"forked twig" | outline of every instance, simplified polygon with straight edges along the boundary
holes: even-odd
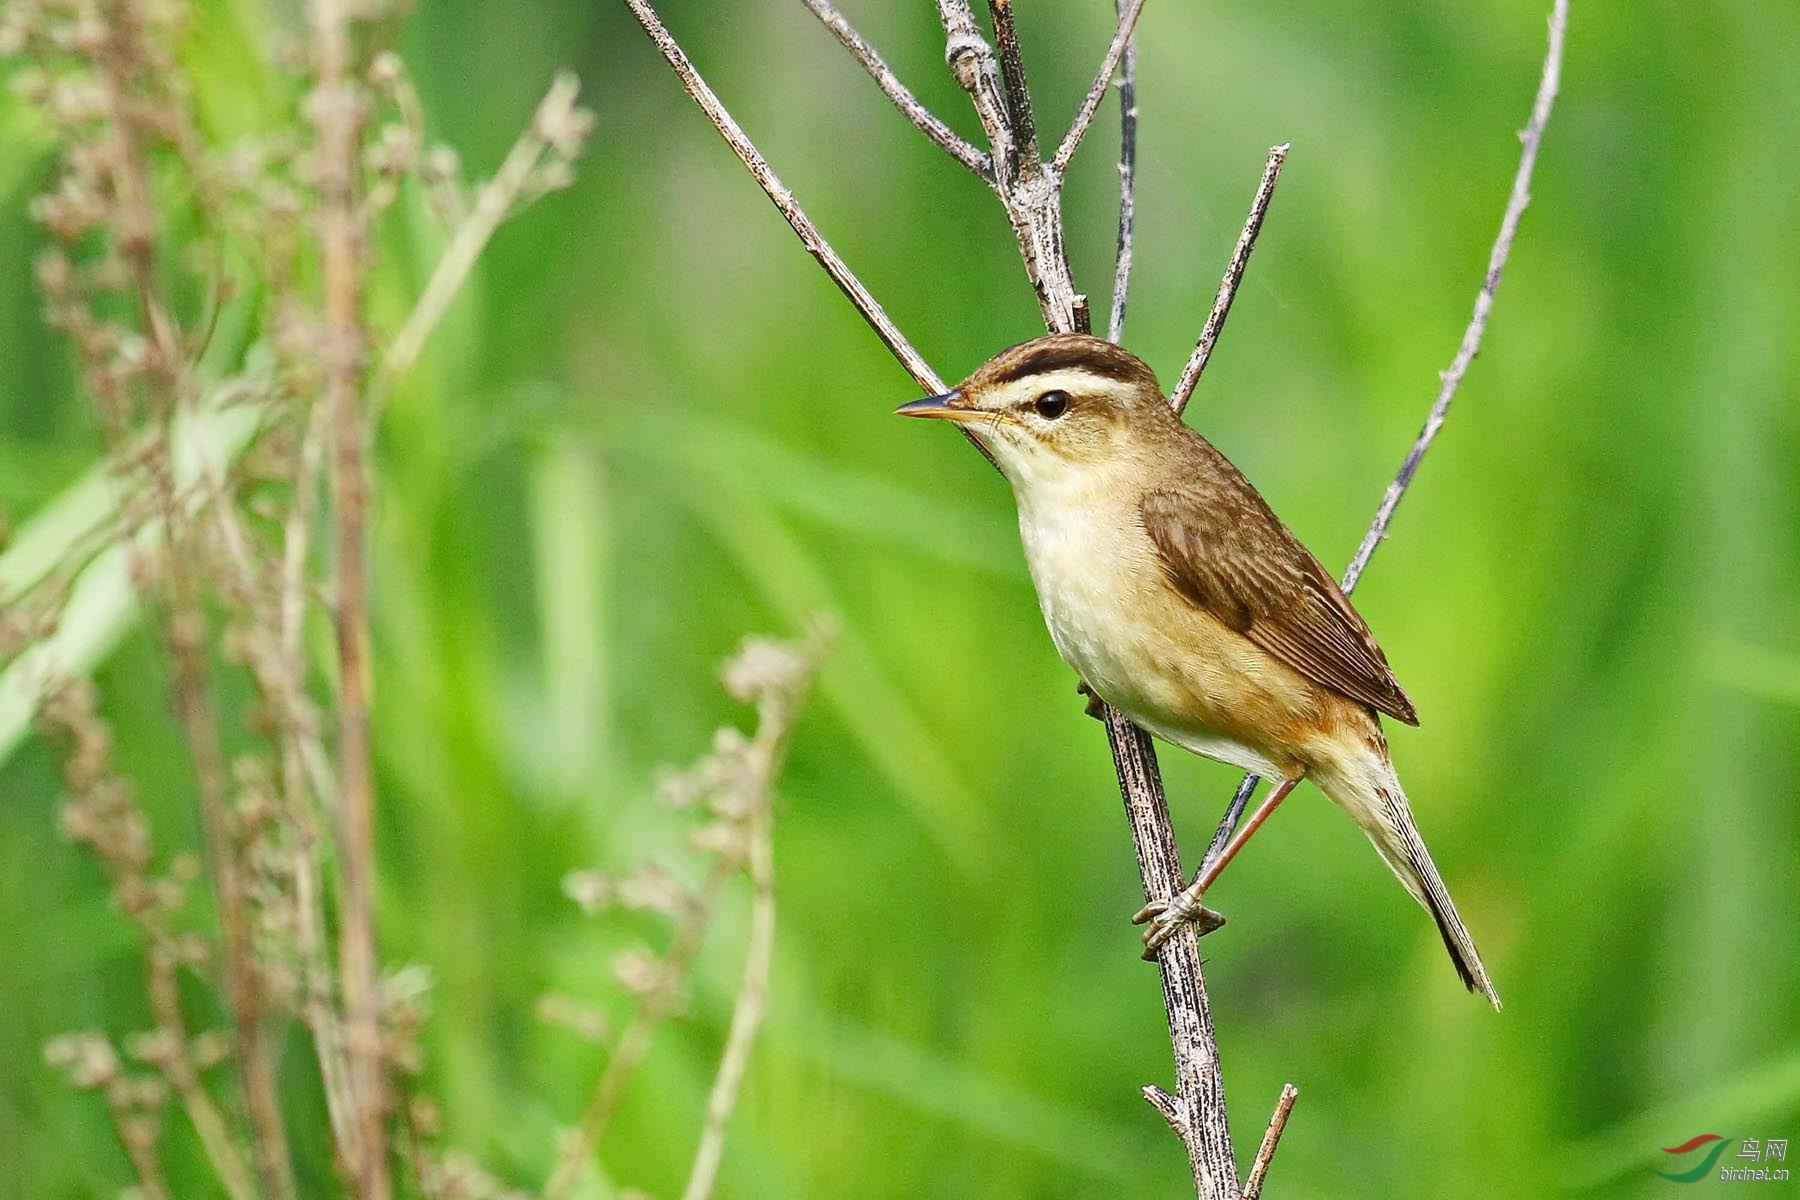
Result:
[[[1297,1089],[1291,1084],[1284,1084],[1270,1122],[1257,1152],[1243,1189],[1243,1200],[1257,1200],[1274,1155],[1298,1095]]]
[[[1135,123],[1128,51],[1142,0],[1114,0],[1120,23],[1096,82],[1049,165],[1039,161],[1009,0],[990,0],[1000,59],[982,38],[967,0],[937,0],[951,71],[972,102],[990,144],[991,177],[1019,244],[1020,252],[1049,328],[1061,332],[1080,326],[1087,302],[1075,289],[1064,250],[1060,206],[1061,173],[1085,134],[1101,97],[1123,60],[1127,65],[1122,118],[1120,243],[1109,332],[1116,338],[1122,326],[1130,255]],[[1241,1200],[1216,1049],[1194,928],[1186,924],[1157,950],[1178,1083],[1175,1095],[1151,1086],[1144,1093],[1181,1138],[1188,1152],[1197,1194],[1205,1200]],[[921,386],[936,392],[942,385],[802,213],[759,154],[700,78],[645,0],[625,0],[689,91],[814,255]],[[1167,900],[1181,887],[1183,877],[1152,744],[1148,736],[1110,706],[1101,706],[1148,901]],[[1273,149],[1248,220],[1200,341],[1172,401],[1178,410],[1186,403],[1217,339],[1255,242],[1286,152],[1285,146]],[[1291,1087],[1285,1090],[1250,1177],[1249,1196],[1259,1191],[1294,1099]],[[1557,0],[1544,85],[1553,98],[1568,0]],[[1519,198],[1549,106],[1541,87],[1514,200]],[[1477,307],[1477,326],[1484,325],[1499,271],[1496,263]],[[1451,392],[1474,353],[1467,337],[1465,350],[1445,379]],[[1502,239],[1509,248],[1518,215],[1510,208]],[[1397,486],[1403,491],[1422,448],[1417,447]],[[1387,518],[1380,514],[1370,536],[1377,541]],[[1238,795],[1244,799],[1256,781],[1249,779]],[[1441,425],[1445,397],[1433,411]],[[1429,424],[1423,443],[1437,431]]]
[[[705,1200],[712,1192],[723,1153],[725,1134],[764,1014],[774,952],[776,913],[773,832],[776,780],[785,762],[790,738],[832,631],[816,622],[805,644],[793,646],[749,638],[721,672],[726,691],[736,699],[755,702],[755,731],[746,737],[731,726],[715,739],[713,752],[682,773],[670,792],[684,794],[683,807],[706,795],[710,823],[696,833],[713,859],[701,885],[691,892],[677,887],[674,902],[664,908],[675,916],[675,930],[663,958],[630,973],[640,978],[632,1019],[616,1043],[577,1125],[564,1139],[540,1200],[564,1200],[576,1190],[647,1053],[657,1028],[678,1011],[699,952],[715,922],[729,882],[744,871],[751,882],[751,928],[727,1037],[707,1100],[705,1122],[682,1195],[684,1200]],[[623,900],[633,886],[625,881],[600,886],[605,895]],[[590,885],[564,885],[572,898],[578,898]]]
[[[996,191],[1018,243],[1026,274],[1036,293],[1046,325],[1052,331],[1065,332],[1082,328],[1085,304],[1072,278],[1066,252],[1061,211],[1061,178],[1019,145],[1010,111],[1014,108],[994,54],[981,35],[968,0],[937,0],[940,19],[946,34],[946,58],[955,79],[969,96],[990,144],[996,175]],[[996,19],[1010,29],[1009,14]],[[1010,11],[1002,5],[996,11],[1004,14]]]
[[[993,165],[988,155],[962,137],[927,109],[888,66],[878,53],[829,0],[801,0],[868,73],[892,103],[930,140],[978,176],[991,184],[993,180]]]
[[[1261,229],[1290,146],[1284,143],[1271,148],[1250,211],[1231,256],[1198,341],[1184,368],[1171,395],[1171,403],[1178,413],[1184,411],[1205,368],[1230,310]]]

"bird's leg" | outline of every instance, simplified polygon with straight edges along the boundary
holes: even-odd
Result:
[[[1154,960],[1157,951],[1185,922],[1197,922],[1201,936],[1224,923],[1223,917],[1204,906],[1200,900],[1229,863],[1299,782],[1305,770],[1298,770],[1282,780],[1232,838],[1216,860],[1204,869],[1187,888],[1165,901],[1152,901],[1133,916],[1133,923],[1149,925],[1143,936],[1146,960]]]
[[[1104,702],[1083,679],[1078,684],[1077,693],[1086,697],[1085,714],[1097,720],[1104,720]]]

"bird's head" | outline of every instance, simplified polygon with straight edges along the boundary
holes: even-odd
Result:
[[[1074,333],[1048,335],[1009,348],[988,361],[951,392],[910,402],[896,410],[901,415],[957,421],[987,449],[1003,472],[1016,487],[1044,483],[1134,458],[1168,436],[1180,422],[1163,396],[1153,371],[1137,356],[1102,338]]]

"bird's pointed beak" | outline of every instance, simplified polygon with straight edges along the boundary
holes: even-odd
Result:
[[[980,415],[980,411],[969,406],[962,392],[952,391],[943,394],[921,398],[899,406],[895,411],[897,415],[925,418],[965,421]]]

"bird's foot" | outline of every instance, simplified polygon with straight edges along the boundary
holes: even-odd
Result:
[[[1143,959],[1154,962],[1161,947],[1185,925],[1191,922],[1196,926],[1197,936],[1204,936],[1227,923],[1224,915],[1202,904],[1203,890],[1197,881],[1165,901],[1153,901],[1142,908],[1132,918],[1133,924],[1148,924],[1142,938],[1144,946]]]
[[[1105,703],[1085,681],[1080,681],[1076,690],[1078,694],[1086,697],[1085,714],[1090,717],[1099,720],[1104,720]]]

